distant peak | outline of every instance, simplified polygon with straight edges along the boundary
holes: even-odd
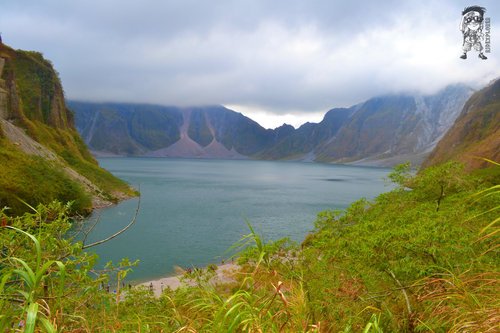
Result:
[[[282,125],[275,128],[276,131],[278,129],[291,128],[295,129],[295,127],[289,124],[285,123],[282,124]]]

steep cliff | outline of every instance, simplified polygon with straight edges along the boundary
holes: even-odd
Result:
[[[455,120],[473,90],[463,85],[452,85],[433,95],[416,95],[402,94],[377,97],[349,108],[336,108],[327,112],[320,123],[307,123],[296,129],[286,124],[273,130],[265,129],[252,120],[238,113],[220,106],[178,108],[135,104],[68,102],[69,106],[75,111],[77,127],[91,149],[98,154],[107,154],[166,157],[281,159],[328,162],[347,162],[360,164],[390,166],[409,160],[416,164],[420,164]]]
[[[472,89],[462,85],[452,85],[435,94],[425,96],[400,94],[373,98],[359,105],[353,115],[338,132],[335,138],[316,150],[319,161],[353,162],[360,164],[367,164],[391,166],[409,159],[415,164],[420,164],[455,120],[466,101],[472,93]]]
[[[339,130],[344,125],[351,115],[355,112],[356,106],[349,108],[338,108],[328,111],[320,123],[305,123],[297,129],[284,136],[269,148],[258,155],[259,158],[268,159],[289,159],[312,160],[316,159],[315,151],[319,145],[325,144],[335,136]]]
[[[488,86],[477,92],[468,100],[459,116],[453,125],[432,152],[427,160],[423,163],[423,167],[434,165],[450,160],[455,160],[463,162],[469,170],[492,166],[481,158],[485,158],[499,162],[500,160],[500,79],[497,79]]]
[[[111,154],[124,155],[140,155],[152,150],[156,150],[174,143],[180,138],[179,127],[182,123],[182,113],[174,108],[150,105],[143,105],[108,103],[95,104],[91,103],[68,102],[68,106],[75,112],[76,126],[85,142],[92,150]]]
[[[74,209],[81,212],[88,211],[94,206],[106,205],[134,193],[127,185],[99,167],[96,161],[90,153],[74,127],[73,114],[66,108],[62,85],[51,63],[37,52],[14,50],[3,44],[0,44],[0,126],[1,130],[0,145],[0,207],[9,206],[13,215],[29,208],[22,201],[32,205],[48,202],[55,199],[66,201],[74,201]]]
[[[123,155],[167,157],[228,158],[244,158],[264,149],[272,139],[274,133],[265,129],[255,122],[239,113],[232,111],[221,106],[189,107],[182,108],[142,104],[98,103],[90,103],[69,101],[68,105],[75,113],[76,125],[82,136],[92,151],[99,155]]]

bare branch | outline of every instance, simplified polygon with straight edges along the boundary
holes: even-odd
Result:
[[[140,207],[141,200],[141,196],[139,194],[138,204],[133,218],[129,224],[114,234],[104,239],[87,245],[83,245],[81,249],[86,249],[106,242],[118,236],[130,228],[136,221]]]
[[[77,238],[80,234],[84,232],[84,228],[85,224],[83,215],[77,214],[74,217],[74,221],[73,226],[69,232],[70,234],[71,232],[71,238]]]
[[[402,292],[404,296],[406,303],[407,309],[409,314],[412,314],[412,310],[409,298],[407,294],[406,289],[396,277],[392,271],[391,270],[387,270],[387,271],[390,275],[396,282],[400,287],[400,289]]]
[[[92,232],[95,227],[100,221],[100,214],[99,214],[96,219],[96,220],[91,227],[87,230],[83,230],[83,227],[82,230],[84,234],[84,237],[82,242],[84,247],[89,234]]]

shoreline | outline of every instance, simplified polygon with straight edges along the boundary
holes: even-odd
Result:
[[[136,284],[135,287],[142,286],[152,289],[153,293],[155,297],[160,297],[164,289],[169,288],[174,290],[180,287],[184,284],[190,285],[194,285],[194,282],[189,280],[185,280],[185,282],[181,282],[182,277],[183,279],[184,274],[177,274],[173,275],[164,277],[158,279],[152,280],[147,281]],[[215,273],[214,277],[209,282],[215,284],[225,283],[229,283],[235,281],[233,276],[239,269],[239,265],[232,263],[226,263],[222,264],[218,264]],[[206,270],[208,266],[203,268],[203,270]]]

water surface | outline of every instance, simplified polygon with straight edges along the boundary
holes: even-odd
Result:
[[[134,260],[140,258],[140,264],[128,278],[135,280],[145,280],[171,274],[175,264],[182,267],[199,266],[220,262],[228,248],[248,232],[247,221],[266,239],[276,239],[288,237],[300,242],[308,232],[312,230],[317,213],[323,210],[345,208],[350,203],[362,197],[371,198],[389,189],[383,179],[390,169],[313,163],[240,160],[210,160],[143,158],[99,158],[100,165],[140,190],[142,194],[140,211],[135,225],[125,233],[109,242],[92,248],[100,257],[100,265],[110,260],[117,262],[124,257]],[[137,206],[137,198],[94,212],[92,219],[98,214],[101,220],[87,241],[91,242],[110,235],[130,221]]]

